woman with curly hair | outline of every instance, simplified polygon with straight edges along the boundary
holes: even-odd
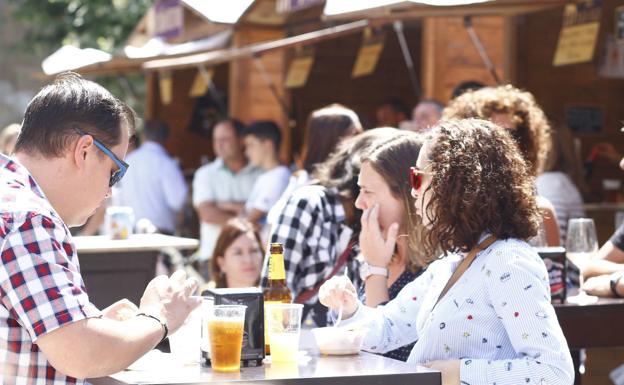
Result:
[[[443,114],[444,120],[474,118],[492,121],[510,132],[530,168],[530,173],[533,178],[544,171],[547,158],[552,147],[551,127],[543,111],[537,103],[532,94],[509,85],[494,87],[488,87],[473,91],[466,92],[450,102]],[[543,220],[539,234],[540,238],[536,238],[534,242],[539,245],[558,246],[561,240],[554,205],[544,197],[538,196],[537,201]]]
[[[430,251],[440,248],[444,255],[430,264],[426,272],[405,287],[394,300],[383,307],[374,309],[365,306],[356,300],[354,287],[343,277],[334,278],[321,286],[320,301],[335,311],[343,305],[343,325],[364,324],[369,330],[363,348],[369,351],[383,352],[417,339],[407,362],[423,364],[441,371],[443,384],[516,384],[523,383],[573,384],[574,370],[567,344],[550,301],[548,274],[540,257],[526,241],[537,233],[539,216],[535,200],[530,170],[509,133],[493,123],[475,119],[442,122],[435,126],[422,148],[415,166],[411,169],[412,193],[416,199],[416,208],[427,231],[425,246]]]

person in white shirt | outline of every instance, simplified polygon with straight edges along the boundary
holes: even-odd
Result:
[[[200,261],[206,262],[212,256],[214,248],[222,227],[228,220],[241,214],[255,181],[262,172],[261,168],[249,165],[244,153],[243,134],[244,124],[232,118],[217,123],[214,128],[212,138],[214,152],[217,158],[212,162],[201,167],[196,171],[193,182],[193,204],[198,214],[200,221],[200,249],[197,254]]]
[[[281,164],[278,156],[281,140],[281,132],[277,124],[270,120],[252,122],[245,130],[245,151],[250,163],[261,168],[264,172],[255,183],[245,206],[244,216],[260,228],[266,224],[266,215],[274,204],[278,201],[288,184],[291,173],[287,167]]]
[[[142,137],[145,143],[128,155],[127,162],[131,167],[125,178],[119,184],[117,199],[117,205],[132,207],[136,220],[147,219],[154,225],[158,232],[168,234],[174,234],[176,229],[176,219],[186,200],[188,188],[183,175],[177,163],[167,152],[164,146],[169,134],[169,128],[165,123],[158,121],[145,121]]]
[[[416,212],[425,228],[424,247],[431,260],[426,272],[404,287],[397,297],[384,306],[370,309],[357,301],[355,289],[347,277],[335,277],[324,283],[319,292],[320,301],[335,311],[342,310],[341,327],[359,325],[369,330],[362,346],[371,352],[384,352],[417,340],[407,362],[421,364],[442,371],[442,385],[461,385],[494,384],[502,385],[535,384],[570,385],[574,379],[574,369],[569,349],[551,302],[548,275],[543,260],[526,241],[537,234],[540,217],[528,166],[509,132],[491,122],[475,119],[441,122],[433,128],[420,152],[415,166],[409,170]],[[379,225],[379,205],[364,210],[361,221],[370,228],[369,249],[377,249],[368,255],[371,265],[382,266],[391,260],[397,239],[396,232],[382,231]],[[435,250],[443,250],[442,258],[435,258]]]

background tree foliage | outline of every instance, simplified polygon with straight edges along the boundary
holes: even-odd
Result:
[[[15,49],[24,50],[43,57],[52,53],[62,46],[69,44],[82,48],[95,48],[114,54],[119,54],[126,40],[148,9],[157,0],[6,0],[9,7],[9,16],[24,26],[24,37],[15,43]],[[140,112],[143,106],[144,83],[141,75],[126,77],[101,77],[95,80],[129,103]]]

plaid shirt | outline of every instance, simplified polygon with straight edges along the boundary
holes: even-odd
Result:
[[[285,268],[287,285],[295,298],[306,290],[311,289],[328,277],[342,252],[346,249],[353,232],[346,224],[345,212],[336,190],[317,185],[309,185],[297,189],[288,200],[277,221],[272,227],[270,238],[271,242],[283,243]],[[317,326],[326,326],[326,308],[319,304],[317,294],[304,304],[308,310],[313,307],[317,313],[310,315]],[[351,249],[347,263],[349,276],[357,288],[362,284],[358,273],[359,261],[355,258],[359,251],[357,245]],[[266,282],[268,258],[265,258],[265,265],[263,271],[263,283]]]
[[[0,359],[2,384],[79,384],[85,381],[63,375],[52,367],[36,343],[39,337],[64,325],[87,318],[99,316],[101,312],[89,302],[80,272],[77,255],[69,231],[45,197],[43,192],[25,168],[7,157],[0,155],[0,234],[2,241],[0,255],[2,262],[0,270]],[[68,345],[77,342],[67,341]]]

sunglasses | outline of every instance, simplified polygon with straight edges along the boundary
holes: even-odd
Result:
[[[118,167],[118,169],[112,172],[110,178],[109,183],[109,187],[113,186],[121,180],[129,167],[127,163],[121,160],[108,148],[102,143],[96,139],[90,134],[86,133],[80,129],[76,129],[77,132],[82,135],[91,135],[94,143],[96,147],[113,160]]]
[[[420,170],[416,167],[410,167],[410,180],[412,189],[417,190],[421,188],[423,180],[423,176],[427,173],[424,171]]]

